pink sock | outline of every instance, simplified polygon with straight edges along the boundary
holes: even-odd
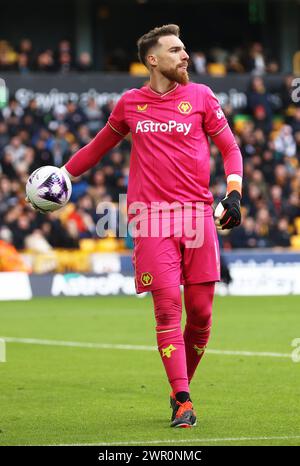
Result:
[[[187,375],[185,345],[181,329],[181,318],[182,310],[180,290],[178,286],[152,291],[155,311],[157,339],[158,348],[162,359],[169,382],[175,394],[182,391],[189,392],[188,379]]]
[[[214,282],[208,283],[189,285],[185,286],[184,292],[185,304],[187,315],[187,319],[184,334],[185,348],[186,352],[187,368],[188,381],[190,383],[198,365],[203,356],[209,339],[212,320],[212,306],[214,294]]]

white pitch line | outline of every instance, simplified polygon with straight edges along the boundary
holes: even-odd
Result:
[[[203,444],[208,443],[231,442],[244,442],[248,441],[269,440],[283,440],[300,439],[300,435],[293,436],[274,436],[268,437],[264,436],[260,437],[240,437],[218,438],[179,439],[155,440],[134,441],[105,443],[94,443],[72,444],[56,444],[50,446],[113,446],[130,445],[135,446],[141,445],[145,446],[159,444],[174,444],[176,445],[180,443],[196,443]]]
[[[158,351],[156,346],[117,344],[96,343],[90,342],[78,342],[68,341],[25,338],[9,337],[1,336],[0,338],[4,340],[8,343],[34,344],[39,345],[53,346],[76,347],[98,349],[110,349],[127,350],[150,351]],[[205,351],[209,354],[230,355],[236,356],[267,357],[287,358],[291,359],[291,353],[262,352],[241,351],[208,349]]]
[[[286,353],[266,352],[259,352],[243,351],[225,350],[221,350],[207,349],[206,352],[212,354],[232,355],[251,356],[268,357],[287,358],[291,358],[291,353]]]
[[[77,342],[69,341],[38,339],[27,338],[5,337],[0,337],[9,343],[34,344],[38,345],[55,346],[76,347],[98,349],[113,349],[130,350],[155,351],[158,349],[154,346],[133,345],[121,344],[111,344],[88,342]]]

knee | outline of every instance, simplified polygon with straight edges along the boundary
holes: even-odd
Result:
[[[190,290],[186,297],[187,324],[200,329],[203,330],[210,328],[212,324],[212,315],[213,293],[210,289],[204,290],[202,285],[201,289]]]
[[[181,297],[179,288],[172,287],[167,289],[153,291],[152,293],[154,304],[154,309],[157,326],[160,327],[180,326],[182,310]]]
[[[194,308],[192,312],[188,314],[187,319],[187,324],[196,327],[200,330],[205,330],[211,327],[212,323],[212,316],[211,307],[203,308],[205,307],[198,307]]]

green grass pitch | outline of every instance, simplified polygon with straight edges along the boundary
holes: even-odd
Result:
[[[0,364],[0,445],[112,444],[153,445],[300,445],[300,362],[293,362],[291,358],[260,355],[207,353],[201,363],[191,386],[191,392],[198,418],[198,426],[192,429],[170,429],[169,388],[158,352],[115,348],[70,347],[11,342],[6,344],[7,361]],[[70,298],[39,298],[26,302],[0,302],[0,336],[47,340],[152,346],[156,346],[151,296],[141,299],[134,297]],[[213,329],[208,349],[292,354],[292,341],[300,336],[300,296],[281,297],[215,297]]]

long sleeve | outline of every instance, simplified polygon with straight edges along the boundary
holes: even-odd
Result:
[[[97,164],[105,154],[123,139],[130,130],[129,126],[127,124],[125,114],[125,106],[126,92],[119,100],[115,106],[108,120],[107,124],[95,137],[91,142],[74,154],[64,167],[71,176],[75,177],[82,174]]]
[[[70,160],[66,163],[65,168],[70,175],[74,177],[79,176],[97,164],[108,151],[110,150],[123,139],[122,135],[113,130],[108,123],[95,137],[91,142],[82,148],[73,155]]]
[[[223,131],[212,137],[213,142],[215,143],[221,153],[223,159],[224,165],[224,169],[227,180],[227,193],[236,190],[241,194],[242,179],[243,173],[243,165],[242,156],[239,148],[236,142],[233,134],[229,126],[226,126]]]

